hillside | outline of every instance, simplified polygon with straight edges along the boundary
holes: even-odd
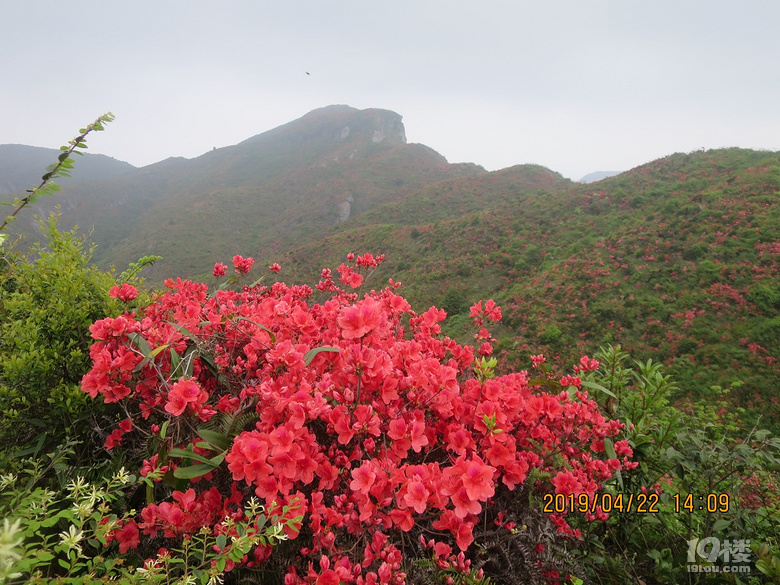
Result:
[[[683,395],[707,396],[711,385],[731,387],[734,401],[775,426],[780,422],[778,395],[780,348],[780,154],[731,149],[670,156],[592,185],[564,185],[511,197],[495,197],[515,168],[447,183],[470,204],[445,205],[434,197],[436,186],[340,225],[339,233],[321,242],[294,250],[279,260],[285,267],[279,278],[312,282],[321,266],[337,266],[348,252],[386,252],[388,261],[369,281],[373,287],[383,286],[388,276],[405,283],[404,292],[422,310],[434,303],[450,310],[446,330],[465,340],[468,306],[477,299],[492,297],[504,307],[504,327],[500,332],[499,354],[505,367],[527,367],[530,354],[543,352],[555,362],[568,365],[582,353],[592,354],[603,343],[621,343],[641,359],[661,360],[671,367]]]
[[[62,206],[61,227],[81,226],[98,246],[95,258],[102,265],[124,266],[144,255],[159,254],[165,259],[154,267],[149,276],[160,281],[172,273],[192,276],[208,274],[214,262],[236,253],[258,256],[269,251],[279,251],[326,236],[338,222],[419,189],[425,185],[465,175],[485,173],[480,166],[468,164],[449,164],[441,155],[423,145],[407,144],[401,115],[384,110],[359,110],[346,106],[332,106],[316,110],[294,121],[229,147],[216,149],[194,159],[169,159],[110,180],[84,182],[65,188],[55,201],[46,201],[50,210],[56,202]],[[35,222],[29,215],[14,227],[33,231]]]
[[[436,304],[448,310],[447,333],[467,341],[468,307],[475,300],[492,297],[505,308],[498,352],[503,368],[527,367],[530,354],[543,352],[560,368],[608,343],[621,343],[638,358],[664,361],[680,384],[680,401],[686,396],[709,397],[713,384],[730,389],[733,401],[780,430],[780,406],[776,389],[780,384],[780,153],[732,149],[676,154],[591,184],[576,184],[541,166],[520,165],[489,173],[476,165],[453,165],[427,146],[407,143],[401,117],[394,112],[330,106],[236,145],[209,152],[195,159],[170,159],[106,180],[85,181],[68,186],[47,205],[62,204],[64,229],[76,223],[98,244],[96,260],[121,268],[143,255],[158,254],[166,258],[146,274],[151,283],[173,275],[209,279],[214,262],[225,262],[235,254],[255,257],[261,267],[277,261],[284,265],[280,280],[315,284],[322,267],[336,268],[350,252],[386,253],[387,261],[368,283],[381,288],[389,276],[406,284],[404,293],[420,310]],[[17,223],[31,230],[30,214]]]
[[[14,144],[1,144],[0,149],[0,195],[4,195],[19,192],[38,184],[47,167],[56,161],[61,152],[57,149],[45,148]],[[130,172],[136,169],[133,165],[104,155],[85,153],[84,157],[79,157],[78,163],[73,170],[71,178],[64,178],[60,181],[64,184],[80,181],[88,181],[102,179],[110,179]]]

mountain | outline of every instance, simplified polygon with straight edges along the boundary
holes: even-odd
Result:
[[[217,149],[194,159],[169,159],[108,180],[87,181],[65,187],[56,200],[45,202],[50,207],[58,202],[62,207],[62,228],[78,224],[98,245],[95,257],[101,265],[115,264],[120,268],[144,255],[159,254],[165,258],[152,269],[149,277],[161,279],[170,274],[208,275],[214,263],[237,254],[257,256],[324,237],[340,222],[430,184],[460,176],[486,173],[481,167],[471,164],[449,164],[444,157],[426,146],[407,143],[401,115],[383,109],[358,110],[347,106],[331,106],[313,111],[299,119],[229,147]],[[16,229],[34,229],[32,217],[17,222]]]
[[[170,159],[112,178],[70,184],[48,204],[62,204],[62,228],[76,223],[98,244],[96,260],[122,268],[142,255],[159,254],[166,258],[147,274],[151,283],[173,276],[205,278],[208,283],[213,262],[228,262],[235,253],[256,258],[256,276],[315,285],[323,267],[337,268],[349,252],[386,254],[386,261],[367,281],[366,287],[381,288],[390,277],[405,284],[402,291],[418,311],[435,304],[448,310],[444,331],[462,341],[470,340],[468,307],[479,299],[493,298],[503,307],[504,319],[495,333],[500,368],[528,368],[531,354],[544,353],[555,368],[569,368],[583,354],[593,355],[601,345],[620,343],[638,359],[664,362],[680,385],[679,408],[688,395],[706,399],[729,391],[734,409],[744,409],[746,419],[763,414],[762,426],[780,428],[780,153],[734,149],[675,154],[591,184],[579,184],[537,165],[520,165],[489,173],[475,164],[454,165],[426,146],[407,143],[401,115],[384,110],[330,106],[237,144],[190,159]],[[263,269],[273,261],[283,265],[279,276]],[[15,224],[31,225],[30,214]]]
[[[589,173],[580,179],[579,182],[580,183],[586,184],[603,180],[603,179],[611,177],[619,174],[623,171],[599,171],[597,172]]]
[[[688,395],[706,399],[728,388],[735,409],[745,409],[747,420],[763,414],[762,424],[780,430],[780,225],[780,153],[730,149],[667,157],[594,184],[580,185],[556,179],[551,171],[519,167],[475,177],[466,177],[434,185],[339,225],[336,234],[274,258],[283,265],[279,278],[289,282],[316,282],[321,267],[336,267],[349,252],[386,253],[387,260],[366,284],[375,289],[391,278],[404,283],[403,293],[418,311],[435,304],[449,311],[444,331],[464,342],[470,337],[468,306],[479,299],[494,298],[504,309],[503,325],[494,332],[500,364],[507,369],[528,368],[530,355],[543,352],[553,365],[568,366],[607,343],[624,345],[636,358],[664,362],[680,385],[680,405]],[[529,180],[529,176],[547,176],[548,185],[523,192],[518,186]]]
[[[14,144],[1,144],[0,149],[0,195],[9,194],[25,190],[39,184],[47,166],[56,162],[61,151],[57,149],[44,148]],[[102,179],[109,179],[126,174],[136,169],[133,165],[104,155],[86,153],[83,157],[79,157],[70,177],[60,179],[61,184]]]

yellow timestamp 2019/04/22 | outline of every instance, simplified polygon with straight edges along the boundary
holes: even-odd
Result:
[[[542,509],[543,513],[594,513],[599,510],[608,513],[659,513],[660,496],[655,493],[639,493],[633,494],[613,493],[598,493],[591,495],[586,493],[574,494],[559,494],[547,493],[543,495]],[[678,494],[671,495],[671,501],[675,513],[688,512],[727,513],[730,508],[730,497],[728,493]]]
[[[542,513],[594,513],[599,510],[606,513],[659,513],[659,496],[654,493],[646,493],[628,494],[596,493],[592,495],[586,493],[574,494],[559,494],[545,493],[543,497]]]

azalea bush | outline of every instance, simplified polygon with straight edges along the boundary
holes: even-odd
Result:
[[[503,583],[561,581],[576,570],[554,544],[580,535],[563,514],[542,514],[536,497],[545,492],[594,495],[619,470],[634,467],[628,442],[616,438],[623,426],[618,420],[606,420],[580,383],[579,373],[598,368],[598,361],[585,358],[570,376],[532,378],[526,371],[496,377],[489,324],[501,320],[501,309],[491,301],[475,303],[469,312],[476,326],[477,352],[440,334],[445,312],[434,307],[417,314],[391,283],[380,291],[353,293],[384,258],[365,254],[339,266],[340,287],[326,268],[317,287],[255,284],[236,291],[178,279],[165,281],[166,290],[149,304],[91,325],[93,367],[83,379],[82,389],[92,397],[123,405],[126,416],[107,437],[107,448],[144,449],[140,474],[147,481],[146,502],[138,517],[139,552],[153,554],[151,540],[170,542],[201,532],[234,536],[223,522],[225,516],[242,518],[244,502],[255,495],[278,520],[290,542],[278,547],[258,546],[236,563],[256,570],[273,571],[285,584],[328,583],[481,582],[495,576]],[[234,257],[234,279],[251,271],[252,259]],[[133,308],[135,289],[127,285],[112,294]],[[604,520],[608,516],[596,508],[588,520]],[[214,276],[225,277],[227,266],[218,263]],[[603,442],[609,441],[612,458],[604,453]]]
[[[128,511],[126,497],[137,488],[136,477],[122,469],[94,484],[79,475],[68,465],[75,454],[70,443],[44,456],[21,461],[19,471],[0,474],[0,515],[4,518],[0,530],[0,583],[53,583],[64,584],[105,583],[219,583],[226,564],[241,558],[255,546],[274,544],[284,539],[283,526],[273,517],[268,517],[254,497],[249,500],[240,518],[235,514],[223,520],[223,527],[236,535],[228,541],[226,535],[203,531],[189,535],[175,548],[158,550],[156,555],[144,561],[135,552],[142,538],[132,509]],[[48,480],[53,470],[66,481],[59,491],[48,489]]]

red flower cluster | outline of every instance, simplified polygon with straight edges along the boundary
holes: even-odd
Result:
[[[250,257],[245,258],[239,255],[235,255],[232,260],[236,273],[241,274],[247,274],[251,269],[254,263],[254,259]],[[216,271],[216,264],[215,269]]]
[[[133,300],[138,296],[138,292],[135,287],[127,283],[123,283],[121,286],[117,285],[113,286],[109,291],[109,296],[113,298],[117,298],[125,303]]]
[[[631,467],[627,445],[614,444],[623,460],[604,458],[603,439],[619,434],[622,423],[605,420],[586,392],[564,390],[551,394],[531,386],[526,371],[481,381],[473,376],[474,350],[440,334],[445,312],[434,307],[419,315],[391,287],[359,297],[338,288],[325,270],[320,289],[332,293],[323,304],[310,304],[311,288],[283,284],[207,294],[207,286],[181,280],[165,282],[168,289],[138,315],[127,314],[93,324],[92,369],[84,378],[83,389],[91,395],[134,403],[150,427],[167,419],[177,423],[176,448],[208,456],[194,429],[208,419],[256,412],[256,423],[251,430],[237,429],[221,466],[194,481],[205,490],[173,491],[173,501],[151,504],[142,511],[139,526],[144,535],[174,537],[207,527],[218,534],[223,516],[241,514],[240,503],[253,494],[264,500],[267,514],[289,519],[304,515],[287,536],[301,539],[301,557],[292,564],[284,583],[353,583],[361,585],[406,582],[401,568],[405,556],[420,553],[403,533],[438,535],[425,544],[445,566],[468,566],[468,557],[483,528],[512,515],[516,488],[525,484],[531,468],[547,472],[552,479],[529,489],[593,495],[619,468]],[[501,310],[492,300],[474,305],[470,311],[478,326],[501,319]],[[342,283],[360,285],[352,268],[341,266]],[[358,256],[358,267],[375,268],[383,257]],[[249,271],[251,259],[233,258],[237,272]],[[553,518],[563,534],[573,533],[562,516]],[[157,455],[144,463],[144,476],[157,467]],[[167,466],[190,465],[171,454]],[[594,361],[584,357],[580,369],[592,369]],[[216,486],[228,483],[231,493],[220,493]],[[451,554],[453,545],[462,550],[458,560]],[[262,550],[251,563],[267,557],[268,550]]]
[[[213,277],[218,278],[225,276],[227,268],[226,264],[220,263],[215,263],[213,269]]]

